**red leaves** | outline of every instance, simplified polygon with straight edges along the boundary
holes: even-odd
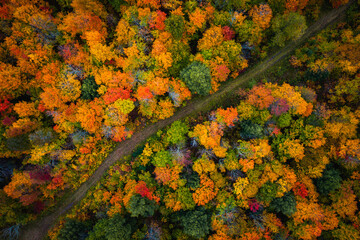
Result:
[[[139,181],[135,187],[135,189],[136,193],[140,194],[142,197],[146,197],[150,200],[155,200],[157,202],[161,201],[160,200],[159,198],[153,195],[153,191],[152,191],[147,187],[145,182],[143,181]]]
[[[50,169],[45,167],[45,168],[38,167],[33,170],[29,172],[30,179],[34,180],[39,183],[43,183],[43,182],[51,180]]]
[[[136,96],[138,100],[148,100],[152,98],[153,98],[153,94],[151,92],[149,87],[145,86],[139,86],[137,90],[137,96]]]
[[[156,20],[154,20],[149,23],[150,27],[150,28],[160,30],[164,30],[165,28],[165,24],[164,22],[166,18],[166,13],[163,12],[159,10],[156,11],[157,15],[155,19]]]
[[[259,210],[260,206],[260,204],[255,200],[257,199],[251,199],[253,200],[249,200],[248,205],[249,203],[249,207],[252,212],[257,212]]]
[[[222,33],[225,41],[226,40],[230,40],[234,38],[235,36],[235,31],[233,30],[228,26],[224,26],[223,28],[222,26]]]
[[[295,187],[294,186],[293,191],[296,196],[301,196],[299,197],[306,198],[308,195],[308,191],[306,187],[303,183],[296,182]]]
[[[131,90],[122,88],[110,88],[106,93],[104,96],[104,100],[105,104],[109,105],[110,104],[115,102],[116,100],[121,99],[129,99],[130,97]]]
[[[2,114],[8,112],[9,112],[10,109],[8,108],[10,108],[12,104],[7,100],[9,99],[3,99],[5,100],[0,100],[0,113]]]

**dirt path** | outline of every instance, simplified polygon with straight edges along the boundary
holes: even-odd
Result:
[[[344,15],[345,11],[355,0],[352,0],[346,5],[333,10],[309,27],[304,35],[296,41],[289,44],[267,59],[236,79],[224,85],[219,91],[212,95],[206,97],[194,99],[188,103],[188,105],[182,108],[172,117],[155,123],[134,134],[131,139],[128,139],[120,143],[116,148],[104,161],[90,178],[77,189],[70,197],[66,198],[60,206],[53,212],[29,225],[21,231],[20,240],[41,240],[46,237],[48,231],[56,222],[60,216],[64,214],[75,205],[79,203],[82,198],[84,198],[88,190],[98,182],[109,167],[124,156],[131,154],[135,147],[162,128],[177,120],[183,119],[184,117],[198,113],[202,111],[208,111],[215,102],[220,103],[226,100],[226,98],[232,91],[237,89],[245,83],[261,74],[270,67],[274,65],[280,60],[290,54],[296,48],[303,43],[309,38],[328,26],[338,21]]]

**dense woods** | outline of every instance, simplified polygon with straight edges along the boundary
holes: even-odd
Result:
[[[3,239],[16,238],[24,225],[37,219],[58,203],[64,195],[84,183],[117,144],[150,124],[170,117],[193,98],[210,95],[218,91],[222,83],[239,76],[249,68],[292,41],[298,39],[319,16],[348,2],[344,0],[270,0],[266,1],[250,0],[190,0],[186,1],[170,0],[85,0],[2,0],[0,7],[0,226]],[[158,132],[133,152],[110,168],[96,187],[49,232],[49,239],[318,239],[359,239],[360,155],[360,4],[359,0],[349,8],[343,21],[311,38],[279,66],[270,69],[264,78],[252,81],[247,89],[234,89],[235,97],[225,106],[174,123]]]

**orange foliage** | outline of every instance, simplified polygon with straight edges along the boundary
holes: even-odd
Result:
[[[229,127],[230,126],[234,126],[234,121],[235,123],[238,119],[238,116],[237,109],[232,107],[225,109],[220,108],[216,110],[216,116],[217,120],[220,124],[224,124]]]
[[[309,0],[286,0],[285,6],[286,10],[285,13],[294,12],[300,12],[305,8],[308,3]]]
[[[15,97],[23,87],[22,85],[23,81],[20,72],[21,74],[20,69],[9,64],[4,63],[0,62],[0,95],[3,96],[10,95]]]
[[[39,115],[39,111],[38,110],[35,106],[35,103],[33,102],[29,103],[24,101],[17,103],[14,106],[14,110],[20,117],[37,116]]]
[[[200,39],[198,43],[198,47],[199,51],[206,50],[220,46],[223,41],[222,28],[219,26],[213,26],[205,31],[203,38]]]
[[[195,203],[199,206],[201,206],[206,204],[209,202],[217,195],[218,189],[215,189],[215,187],[214,183],[210,178],[203,174],[200,177],[200,188],[197,188],[193,194],[193,199]]]
[[[271,90],[261,85],[260,86],[256,86],[252,89],[250,91],[248,95],[247,101],[248,103],[257,107],[261,110],[269,107],[272,102],[274,101],[274,97],[271,94]]]
[[[76,116],[77,121],[80,122],[81,126],[87,131],[90,133],[96,133],[100,127],[101,126],[102,116],[104,115],[103,104],[102,105],[100,101],[94,101],[96,100],[93,101],[88,103],[84,103],[80,105],[77,111]]]
[[[263,29],[265,29],[269,27],[270,26],[270,22],[272,18],[272,11],[269,5],[267,4],[260,4],[258,8],[258,6],[254,6],[250,11],[250,15],[255,23]]]
[[[207,149],[224,148],[220,146],[220,141],[223,134],[222,128],[220,124],[216,122],[204,122],[204,124],[199,124],[195,126],[193,131],[189,132],[189,136],[197,138],[202,145]]]
[[[175,190],[178,188],[178,187],[180,176],[179,174],[181,173],[183,166],[175,163],[174,166],[170,167],[171,166],[161,167],[156,167],[154,171],[155,175],[156,175],[155,179],[160,183],[160,182],[170,187]]]

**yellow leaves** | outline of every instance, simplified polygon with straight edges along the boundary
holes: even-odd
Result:
[[[345,219],[348,217],[353,220],[358,209],[357,205],[356,196],[351,188],[348,183],[347,185],[343,184],[339,191],[331,195],[331,198],[333,202],[331,206],[341,218]]]
[[[152,93],[156,95],[164,95],[169,89],[169,79],[167,78],[156,77],[152,74],[148,74],[150,75],[148,76],[146,86],[148,86]]]
[[[208,50],[217,47],[219,47],[223,41],[223,39],[222,30],[220,26],[213,26],[205,31],[203,38],[200,39],[198,43],[198,47],[199,51]]]
[[[42,101],[47,109],[52,110],[56,108],[58,109],[62,109],[65,108],[65,103],[64,103],[62,98],[61,97],[61,92],[58,88],[52,87],[48,87],[43,89],[45,91],[40,94],[40,97]]]
[[[173,62],[172,55],[170,52],[164,52],[166,53],[162,53],[159,55],[155,55],[155,58],[160,68],[164,68],[162,69],[166,70],[170,67],[171,67]]]
[[[244,191],[247,185],[249,185],[249,179],[247,178],[241,178],[239,177],[234,184],[234,192],[237,196],[238,199],[245,198],[246,198]]]
[[[171,100],[167,98],[164,100],[160,100],[157,105],[155,110],[154,111],[155,118],[160,119],[165,119],[170,117],[174,114],[175,110],[174,106],[171,101]]]
[[[47,162],[48,160],[42,158],[47,154],[49,154],[57,148],[56,144],[46,144],[43,146],[36,146],[31,149],[31,155],[30,159],[27,160],[27,163],[34,164],[34,165],[39,164],[43,164]]]
[[[27,192],[28,190],[28,188],[30,188],[32,184],[31,182],[28,174],[23,172],[14,172],[12,179],[10,183],[4,187],[4,192],[9,196],[12,198],[19,198],[22,196],[23,192]]]
[[[287,102],[291,107],[291,111],[295,114],[303,115],[308,112],[307,111],[308,107],[308,103],[301,97],[301,93],[295,90],[295,88],[290,85],[286,83],[281,86],[276,85],[278,84],[267,83],[265,87],[272,90],[271,94],[274,98],[278,98],[279,99],[283,98],[287,100]]]
[[[320,206],[320,205],[314,202],[307,202],[303,201],[305,202],[297,202],[297,207],[296,205],[297,211],[294,213],[293,217],[295,224],[300,224],[305,222],[306,221],[310,220],[314,222],[319,222],[323,220],[324,219],[324,215],[323,211]]]
[[[269,27],[270,26],[270,22],[272,18],[272,11],[269,5],[267,4],[260,4],[258,8],[258,6],[254,6],[250,11],[250,15],[255,23],[260,27],[263,29],[265,29]]]
[[[111,47],[104,45],[100,43],[95,43],[90,45],[90,52],[94,58],[101,62],[105,62],[106,60],[110,60],[116,57],[115,53],[111,50]]]
[[[224,158],[226,155],[227,148],[221,146],[217,146],[213,148],[213,151],[216,156],[220,158]]]
[[[199,174],[200,175],[207,173],[210,173],[216,171],[216,166],[214,162],[215,161],[210,160],[206,155],[203,155],[200,159],[196,160],[193,165],[193,170]]]
[[[202,10],[200,8],[196,8],[195,11],[189,14],[189,18],[191,26],[187,30],[189,34],[191,34],[195,33],[197,29],[201,29],[204,25],[206,22],[206,13]]]
[[[0,61],[0,96],[4,96],[8,95],[17,96],[16,92],[19,92],[19,88],[22,89],[22,79],[20,69],[9,64],[4,63]]]
[[[217,195],[218,189],[216,189],[214,183],[210,178],[203,174],[200,177],[200,183],[201,187],[196,189],[194,193],[193,194],[192,193],[194,202],[199,206],[202,206],[206,204],[212,200]]]
[[[295,161],[298,162],[305,156],[304,153],[304,147],[302,143],[301,143],[299,139],[294,140],[288,139],[286,139],[285,142],[281,143],[279,146],[279,152],[281,152],[286,157],[282,159],[290,158],[294,158]]]
[[[218,122],[227,126],[234,126],[234,121],[235,123],[238,119],[237,115],[238,117],[237,109],[232,107],[226,109],[218,108],[216,111],[216,117]]]
[[[238,11],[234,12],[234,16],[233,17],[234,19],[234,23],[233,23],[236,28],[240,28],[246,18],[246,16],[244,16],[242,12],[236,12]]]
[[[75,101],[80,97],[81,93],[81,85],[79,81],[80,80],[75,79],[76,76],[74,75],[67,75],[66,77],[62,77],[58,83],[57,82],[57,87],[60,91],[61,97],[63,102]]]
[[[189,136],[198,138],[200,143],[201,144],[207,149],[213,149],[216,147],[220,146],[220,141],[223,134],[223,132],[219,123],[215,122],[204,122],[204,124],[199,124],[195,126],[193,131],[189,132]]]
[[[103,114],[102,104],[93,101],[89,103],[88,104],[84,103],[80,105],[77,111],[76,116],[77,121],[81,124],[82,128],[83,128],[90,133],[96,133],[96,131],[100,128]]]
[[[133,39],[136,33],[134,29],[132,29],[130,25],[126,20],[122,19],[121,19],[118,24],[116,28],[116,35],[118,43],[122,45],[127,44]]]
[[[35,103],[33,102],[29,102],[21,101],[23,102],[19,102],[14,105],[14,111],[21,117],[38,116],[39,114],[39,112],[35,106]]]
[[[183,166],[178,164],[174,162],[174,166],[170,167],[171,166],[161,167],[156,167],[154,171],[155,175],[156,175],[155,179],[159,182],[163,183],[163,184],[168,186],[175,190],[179,187],[180,174],[183,168]]]

